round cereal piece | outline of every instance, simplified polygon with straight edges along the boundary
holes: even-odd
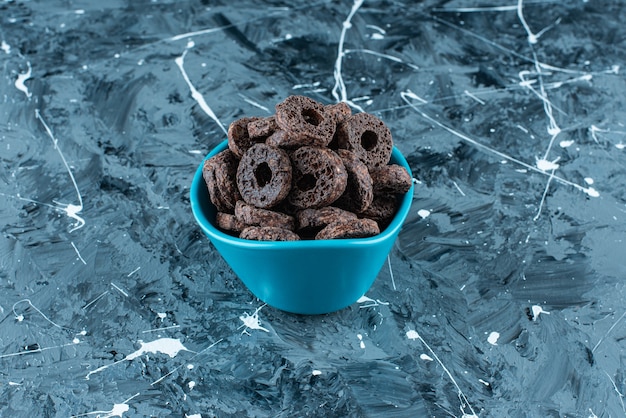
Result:
[[[221,212],[217,212],[216,217],[216,225],[221,229],[226,231],[237,232],[241,232],[246,226],[244,223],[239,221],[234,214]]]
[[[383,229],[389,224],[396,214],[398,207],[398,200],[396,194],[376,194],[370,206],[366,210],[359,214],[360,216],[371,219],[376,221],[381,229]]]
[[[349,176],[345,191],[335,204],[342,208],[344,208],[353,212],[359,213],[367,209],[372,202],[374,196],[373,187],[373,179],[365,164],[360,160],[354,152],[340,148],[336,152],[342,160]]]
[[[349,107],[346,102],[340,102],[336,104],[325,105],[325,111],[333,117],[337,126],[353,113]],[[330,149],[336,150],[339,148],[338,133],[337,127],[332,139],[328,145]]]
[[[264,118],[259,118],[248,123],[247,128],[248,134],[251,139],[256,140],[262,140],[268,137],[278,129],[278,125],[277,125],[275,120],[275,116],[271,116]]]
[[[305,96],[289,96],[283,102],[276,104],[276,121],[280,129],[288,133],[294,140],[298,140],[302,146],[310,145],[313,146],[327,146],[332,139],[336,128],[336,119],[326,112],[323,104]]]
[[[251,138],[248,129],[249,124],[263,119],[259,117],[244,117],[232,122],[229,126],[227,134],[228,140],[228,148],[240,159],[246,151],[248,149],[257,142]]]
[[[215,169],[213,165],[208,161],[210,160],[205,160],[203,167],[202,174],[206,184],[209,195],[210,200],[218,211],[227,212],[232,211],[222,197],[222,195],[219,189],[215,175]]]
[[[391,156],[393,145],[391,133],[385,123],[372,114],[363,112],[355,114],[346,118],[337,128],[337,138],[339,147],[353,151],[366,164],[368,168],[376,167],[388,164]]]
[[[330,205],[342,195],[346,188],[348,175],[341,159],[336,153],[329,149],[306,146],[293,151],[290,156],[293,164],[293,183],[288,199],[291,204],[299,209],[312,208],[318,208]]]
[[[203,166],[203,175],[206,170],[205,180],[209,189],[211,199],[218,209],[223,211],[233,213],[235,202],[241,198],[239,192],[235,179],[238,163],[236,156],[229,149],[225,149],[212,157],[206,160]],[[213,187],[213,192],[210,191]]]
[[[361,238],[373,236],[379,234],[380,232],[378,225],[374,220],[368,219],[352,219],[348,220],[337,221],[329,224],[320,231],[315,237],[316,240],[346,238]]]
[[[354,219],[358,218],[356,214],[333,206],[328,206],[317,209],[310,208],[301,210],[296,214],[297,226],[298,231],[310,229],[321,228],[333,222],[337,221]]]
[[[292,231],[295,230],[295,220],[292,216],[279,212],[266,209],[263,209],[247,204],[242,200],[237,202],[235,209],[235,216],[238,221],[248,226],[259,226],[278,227]]]
[[[278,147],[286,149],[294,149],[302,146],[302,141],[298,138],[292,136],[284,130],[278,129],[267,138],[265,143],[271,146]]]
[[[300,238],[295,232],[282,228],[275,227],[249,226],[244,229],[240,234],[239,237],[243,239],[263,241],[293,241],[300,240]]]
[[[391,164],[370,169],[370,173],[371,177],[374,181],[373,188],[375,193],[398,193],[402,194],[407,192],[412,186],[412,179],[405,167],[395,164]]]
[[[327,113],[334,117],[336,123],[339,123],[352,114],[351,108],[349,106],[346,102],[338,102],[340,103],[326,105],[324,108]]]
[[[255,144],[246,151],[239,163],[236,175],[236,182],[241,196],[246,203],[262,208],[270,208],[284,199],[290,192],[292,180],[292,168],[290,159],[286,152],[280,149],[263,144]]]

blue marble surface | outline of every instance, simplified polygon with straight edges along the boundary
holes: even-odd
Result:
[[[626,83],[623,66],[626,59],[626,2],[602,0],[488,2],[480,0],[402,2],[394,1],[233,2],[193,1],[1,1],[0,10],[0,417],[463,417],[626,417]],[[239,117],[272,115],[275,104],[292,94],[306,95],[326,104],[345,100],[355,111],[374,113],[388,124],[417,181],[412,209],[388,261],[370,291],[354,305],[330,315],[300,316],[281,312],[252,297],[192,220],[188,194],[193,173],[205,154],[224,138],[228,124]]]

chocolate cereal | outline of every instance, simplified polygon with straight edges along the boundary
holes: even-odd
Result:
[[[293,177],[293,185],[288,198],[290,203],[299,208],[317,208],[330,205],[342,195],[347,184],[348,175],[340,157],[330,149],[306,146],[298,149],[291,154],[291,158],[294,170]]]
[[[243,117],[232,122],[228,130],[228,148],[204,161],[202,172],[211,201],[217,210],[215,221],[216,226],[226,233],[248,240],[275,241],[289,241],[305,239],[336,239],[369,237],[377,234],[389,224],[397,212],[399,197],[411,189],[413,179],[404,167],[389,162],[393,146],[391,134],[386,125],[377,117],[367,113],[353,114],[346,102],[324,105],[306,96],[290,96],[276,105],[276,114],[262,117]]]
[[[338,130],[337,134],[339,147],[353,151],[369,168],[382,166],[388,164],[391,156],[393,146],[391,133],[386,125],[374,115],[366,113],[358,113],[345,118],[338,126]]]
[[[324,147],[332,140],[336,127],[336,119],[331,114],[326,112],[324,105],[314,100],[304,96],[289,96],[282,102],[276,105],[276,121],[279,127],[284,131],[292,138],[299,141],[303,145],[308,145]]]
[[[245,152],[238,165],[236,182],[241,196],[246,203],[262,208],[270,208],[278,203],[287,196],[291,188],[292,176],[292,167],[289,157],[285,151],[265,144],[255,144]]]

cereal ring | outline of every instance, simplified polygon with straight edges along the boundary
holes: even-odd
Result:
[[[353,219],[357,219],[357,215],[351,212],[332,206],[327,206],[319,209],[310,208],[299,211],[296,215],[298,234],[303,238],[308,238],[313,239],[319,231],[332,222]]]
[[[248,149],[257,142],[251,138],[248,129],[248,124],[261,120],[263,119],[259,117],[244,117],[232,122],[229,127],[227,134],[228,140],[228,148],[240,159],[246,151]]]
[[[412,186],[412,179],[405,167],[395,164],[372,168],[370,171],[371,178],[375,180],[373,186],[374,192],[378,194],[385,193],[398,193],[402,194],[407,192]]]
[[[258,226],[277,227],[293,231],[295,228],[295,218],[289,215],[275,211],[255,207],[246,203],[242,200],[237,202],[235,209],[235,216],[238,221],[248,226]]]
[[[338,127],[337,138],[339,147],[353,151],[369,168],[376,167],[388,164],[391,156],[393,146],[391,133],[386,125],[374,115],[366,113],[357,113],[345,119]]]
[[[233,214],[221,212],[217,212],[216,217],[216,222],[217,226],[223,230],[228,231],[237,232],[241,232],[246,226],[244,223],[239,221]]]
[[[352,219],[356,219],[357,215],[351,212],[332,206],[327,206],[322,208],[316,209],[310,208],[299,211],[296,216],[298,226],[298,230],[310,228],[323,227],[335,221]]]
[[[223,199],[216,180],[215,173],[215,169],[208,159],[204,162],[202,174],[208,189],[210,201],[216,207],[218,211],[226,212],[231,211],[228,206]]]
[[[289,202],[299,209],[312,208],[317,208],[330,205],[343,194],[347,184],[348,175],[340,157],[329,149],[305,146],[297,149],[290,155],[293,165],[293,185],[288,197]]]
[[[395,215],[398,207],[398,200],[395,194],[378,194],[375,195],[371,205],[366,210],[359,214],[359,215],[376,221],[381,229],[384,229],[391,221]]]
[[[365,164],[352,151],[341,149],[336,151],[342,160],[347,171],[348,175],[348,182],[344,194],[336,201],[336,205],[356,213],[364,211],[372,202],[374,196],[373,189],[373,179]]]
[[[213,192],[209,191],[212,201],[219,210],[232,213],[236,202],[240,197],[239,191],[235,179],[235,175],[237,171],[238,161],[235,155],[228,149],[226,149],[206,160],[203,167],[203,171],[207,171],[207,176],[205,176],[205,180],[209,188],[213,188]]]
[[[378,225],[376,222],[370,219],[351,219],[349,220],[344,220],[331,223],[321,230],[315,237],[316,240],[327,239],[350,238],[360,238],[373,236],[379,234],[380,232]]]
[[[271,146],[283,148],[288,149],[294,149],[302,146],[302,141],[299,139],[292,136],[285,131],[279,129],[272,133],[266,140],[266,144]]]
[[[246,151],[239,163],[236,175],[236,180],[241,196],[246,203],[262,208],[268,208],[274,206],[286,197],[290,191],[292,179],[292,168],[290,159],[285,151],[263,144],[255,144]]]
[[[280,129],[288,133],[294,140],[298,140],[302,146],[327,146],[332,139],[335,132],[336,126],[335,118],[326,112],[322,104],[312,99],[305,96],[289,96],[283,102],[276,104],[276,121]]]
[[[330,115],[335,119],[335,124],[337,126],[352,114],[350,107],[344,102],[340,102],[336,104],[326,105],[324,109]],[[335,133],[332,139],[328,145],[329,149],[337,150],[339,147],[338,142],[338,130],[336,127]]]
[[[263,241],[293,241],[300,240],[300,237],[294,232],[286,229],[274,227],[249,226],[242,231],[239,237],[243,239]]]
[[[349,116],[351,116],[352,112],[349,106],[346,102],[339,102],[339,103],[327,105],[324,107],[325,111],[335,119],[335,123],[340,123]]]
[[[263,118],[258,118],[252,121],[247,124],[247,129],[249,137],[254,140],[260,139],[264,139],[268,137],[278,129],[274,116]]]

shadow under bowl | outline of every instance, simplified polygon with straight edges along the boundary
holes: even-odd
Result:
[[[233,271],[255,296],[269,305],[284,311],[300,314],[321,314],[333,312],[344,308],[355,302],[369,290],[386,260],[409,212],[413,196],[413,187],[401,197],[397,213],[389,225],[379,234],[373,237],[350,239],[286,241],[277,242],[245,240],[227,234],[215,226],[216,209],[210,200],[206,184],[202,175],[203,162],[194,175],[190,191],[191,208],[197,223]],[[398,149],[394,147],[390,163],[402,165],[411,173],[409,165]],[[227,148],[227,141],[223,141],[204,158],[209,158]]]

